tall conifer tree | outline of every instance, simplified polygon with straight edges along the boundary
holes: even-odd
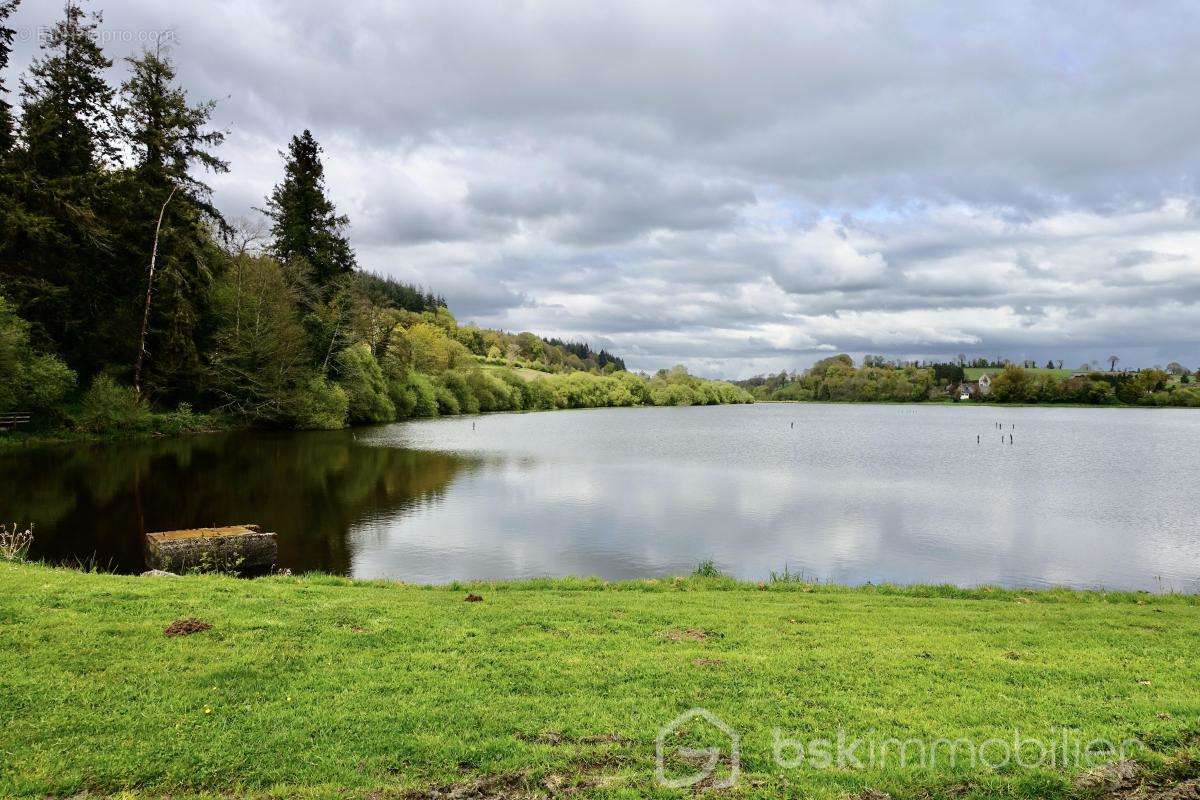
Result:
[[[101,13],[87,15],[76,0],[69,0],[64,7],[64,18],[51,28],[42,45],[44,55],[31,65],[28,77],[22,80],[22,128],[27,155],[38,175],[53,179],[86,176],[116,161],[112,120],[114,91],[103,74],[113,65],[99,46],[97,31],[102,21]]]
[[[355,256],[345,235],[349,222],[346,216],[337,214],[334,204],[327,197],[321,158],[322,149],[308,129],[291,140],[285,159],[285,177],[267,199],[266,212],[272,222],[273,254],[285,263],[302,262],[315,284],[327,293],[337,279],[352,272],[355,267]]]
[[[55,345],[73,367],[88,375],[99,367],[103,347],[96,347],[98,332],[101,340],[117,298],[112,293],[111,233],[103,218],[111,186],[105,170],[116,162],[112,118],[114,92],[104,77],[111,64],[97,43],[100,14],[87,15],[76,0],[66,2],[63,18],[42,39],[42,53],[21,82],[21,131],[6,170],[6,196],[3,243],[0,247],[0,275],[41,345]]]
[[[153,393],[179,399],[191,396],[201,381],[201,348],[204,343],[203,328],[213,276],[223,257],[212,241],[212,229],[224,227],[224,219],[211,202],[211,189],[192,171],[198,167],[214,173],[227,172],[228,165],[210,152],[224,141],[225,133],[208,127],[214,107],[213,102],[190,104],[185,91],[176,84],[176,73],[167,48],[162,43],[127,61],[132,74],[122,86],[117,116],[122,139],[135,161],[122,178],[120,197],[126,209],[120,237],[135,275],[137,307],[150,315],[146,339],[147,385]],[[129,359],[136,360],[142,339],[131,334],[124,345]],[[151,286],[147,267],[156,242],[156,267]]]
[[[13,144],[14,130],[11,104],[7,101],[8,90],[4,78],[9,63],[12,45],[16,31],[5,23],[15,11],[21,0],[3,0],[0,4],[0,158],[4,158],[11,151]]]

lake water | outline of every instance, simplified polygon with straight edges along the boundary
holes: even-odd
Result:
[[[709,557],[726,573],[758,581],[784,569],[813,579],[853,584],[888,581],[1200,591],[1200,411],[1174,410],[763,404],[733,407],[605,409],[441,419],[330,433],[246,433],[0,454],[0,518],[35,522],[35,557],[125,571],[141,570],[143,532],[254,521],[279,534],[281,567],[421,582],[582,574],[615,579],[687,573]]]

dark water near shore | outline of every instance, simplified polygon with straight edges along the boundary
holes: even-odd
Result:
[[[769,405],[738,407],[595,410],[432,420],[354,431],[322,433],[250,433],[0,453],[0,517],[36,523],[36,558],[129,571],[141,570],[143,532],[255,521],[279,533],[281,567],[421,582],[579,574],[623,578],[685,573],[707,557],[738,578],[761,579],[785,568],[811,578],[849,583],[891,581],[1200,591],[1200,413],[1187,410],[992,408],[955,406]]]

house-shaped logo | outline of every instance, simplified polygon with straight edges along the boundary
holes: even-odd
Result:
[[[671,753],[676,759],[699,765],[697,770],[685,775],[668,777],[666,768],[668,756],[668,738],[677,738],[686,731],[690,732],[688,723],[699,722],[712,728],[719,737],[728,743],[728,774],[717,780],[705,784],[704,788],[722,789],[734,786],[740,775],[740,735],[707,709],[695,708],[686,712],[670,722],[660,730],[656,739],[656,779],[661,786],[674,789],[691,787],[709,779],[716,771],[722,762],[723,748],[716,746],[702,748],[674,747]]]

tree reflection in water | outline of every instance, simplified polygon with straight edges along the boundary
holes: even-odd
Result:
[[[255,522],[279,534],[279,565],[295,571],[318,570],[348,575],[352,560],[349,534],[358,522],[383,515],[398,517],[425,501],[438,499],[456,477],[478,463],[457,455],[361,445],[350,431],[313,433],[240,433],[86,446],[74,445],[0,454],[0,512],[11,519],[35,524],[35,541],[30,557],[56,563],[93,564],[100,569],[134,573],[144,568],[143,535],[149,531]]]

